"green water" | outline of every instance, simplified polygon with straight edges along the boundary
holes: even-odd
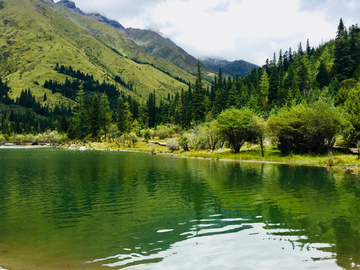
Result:
[[[105,152],[88,152],[47,149],[6,150],[0,149],[0,267],[13,270],[24,269],[198,269],[360,269],[360,185],[357,177],[316,168],[281,165],[224,162],[177,158],[144,154]]]

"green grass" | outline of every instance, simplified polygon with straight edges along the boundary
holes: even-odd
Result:
[[[261,151],[259,146],[251,146],[247,148],[243,147],[239,154],[235,154],[229,149],[211,152],[212,151],[200,151],[178,152],[178,156],[195,157],[200,157],[213,159],[234,160],[243,161],[272,162],[299,165],[320,166],[349,168],[353,168],[355,169],[359,167],[360,163],[356,155],[351,155],[335,152],[330,156],[326,154],[322,155],[318,154],[291,154],[288,156],[282,156],[280,151],[272,147],[266,147],[264,157],[261,156]]]
[[[261,154],[260,146],[248,144],[243,146],[239,154],[234,154],[231,149],[225,148],[214,151],[206,150],[197,150],[185,151],[181,150],[172,152],[166,147],[157,145],[150,145],[146,142],[137,142],[134,147],[128,145],[124,145],[118,142],[95,142],[93,143],[80,143],[78,144],[91,146],[92,149],[97,150],[110,150],[118,151],[122,150],[142,152],[151,152],[153,148],[156,153],[171,153],[179,157],[200,158],[218,160],[240,161],[269,162],[295,165],[318,166],[332,168],[350,169],[355,171],[359,171],[360,162],[358,159],[357,155],[352,155],[335,152],[330,156],[326,154],[322,155],[318,154],[291,154],[288,156],[282,156],[280,151],[271,146],[266,146],[264,158]],[[62,148],[68,148],[70,144],[75,142],[70,142]]]

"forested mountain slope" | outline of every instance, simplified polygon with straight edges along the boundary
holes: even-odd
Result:
[[[170,40],[163,37],[159,34],[153,31],[131,28],[127,28],[121,31],[123,35],[134,41],[134,42],[148,53],[152,55],[161,57],[170,61],[177,65],[179,67],[187,71],[192,74],[196,74],[196,64],[197,60],[192,56],[185,51]],[[207,78],[213,78],[214,70],[208,67],[202,63],[202,67],[203,71]]]
[[[67,0],[62,0],[56,3],[75,13],[81,15],[84,17],[94,19],[100,22],[103,22],[110,25],[127,38],[135,42],[138,46],[151,55],[156,56],[156,62],[152,62],[153,64],[162,68],[169,68],[160,63],[164,60],[159,60],[159,57],[170,61],[180,68],[196,76],[196,66],[197,60],[171,41],[163,37],[159,34],[153,31],[133,28],[124,28],[118,21],[110,20],[98,13],[85,13],[78,8],[74,2]],[[78,17],[74,18],[82,25],[89,29],[95,35],[107,42],[113,42],[109,38],[102,35],[102,29],[100,29],[98,24],[95,29],[91,28],[86,21],[82,20]],[[128,56],[137,60],[144,61],[144,55],[140,56],[138,52],[132,47],[131,53],[127,52]],[[214,70],[203,65],[203,72],[207,79],[212,79],[214,75]],[[152,60],[146,59],[147,62]],[[115,34],[112,32],[111,36]],[[70,16],[72,15],[68,14],[66,15]]]
[[[59,93],[53,93],[43,87],[46,80],[58,81],[63,84],[69,75],[60,73],[54,69],[57,64],[72,68],[93,76],[95,80],[113,84],[117,87],[119,92],[141,99],[146,98],[149,93],[155,90],[159,98],[164,98],[188,86],[184,82],[195,82],[195,77],[166,60],[159,58],[155,58],[145,52],[132,41],[124,37],[108,24],[73,13],[49,0],[2,0],[1,4],[0,17],[0,30],[2,34],[0,38],[1,55],[0,60],[0,77],[11,87],[10,98],[18,97],[23,89],[31,88],[33,94],[40,99],[46,92],[47,96],[46,104],[53,106],[59,103],[66,104],[74,102]],[[116,76],[120,77],[123,84],[114,81]]]

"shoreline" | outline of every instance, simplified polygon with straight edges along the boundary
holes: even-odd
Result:
[[[50,148],[54,148],[55,150],[56,146],[44,145],[12,145],[10,146],[0,145],[0,149],[35,149]],[[1,267],[0,270],[2,270]]]
[[[290,165],[303,166],[320,167],[330,169],[338,169],[345,171],[360,172],[360,161],[356,160],[351,160],[351,162],[344,161],[341,159],[354,159],[355,155],[347,155],[339,153],[336,153],[329,157],[324,155],[323,156],[295,155],[285,157],[271,156],[260,157],[252,153],[247,153],[252,150],[245,150],[236,156],[236,158],[231,158],[227,157],[236,155],[232,154],[227,150],[221,152],[217,151],[209,152],[211,151],[186,151],[188,152],[182,151],[170,152],[164,149],[164,146],[145,145],[134,148],[121,148],[120,146],[113,143],[108,143],[102,142],[100,143],[89,143],[81,145],[69,144],[62,145],[55,147],[58,149],[85,151],[102,151],[119,152],[140,153],[144,153],[152,155],[166,155],[181,158],[197,159],[202,160],[231,162],[254,163],[269,164]],[[284,159],[282,160],[276,160],[277,159]],[[273,157],[275,160],[271,160]]]

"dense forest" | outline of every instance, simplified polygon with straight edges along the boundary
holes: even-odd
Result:
[[[325,153],[334,146],[336,140],[340,135],[347,146],[359,144],[360,138],[360,86],[358,81],[360,76],[360,28],[355,24],[347,29],[340,18],[336,38],[314,49],[307,40],[305,49],[299,43],[297,51],[279,51],[278,56],[274,53],[272,60],[267,60],[261,68],[253,70],[244,77],[224,77],[220,69],[210,86],[204,81],[199,60],[197,66],[197,77],[195,82],[179,92],[175,96],[157,97],[155,91],[149,94],[146,102],[140,103],[134,98],[119,91],[116,86],[94,80],[92,75],[57,64],[55,70],[68,76],[64,82],[45,81],[43,87],[78,102],[74,108],[57,106],[53,109],[41,106],[32,94],[30,89],[24,90],[19,98],[13,100],[8,97],[9,87],[0,80],[0,132],[9,138],[13,134],[43,132],[48,129],[66,132],[69,139],[113,139],[129,135],[147,137],[157,135],[165,139],[179,133],[177,143],[186,150],[190,146],[201,149],[208,148],[213,150],[226,144],[237,153],[246,141],[260,143],[262,149],[264,138],[272,138],[284,155],[294,152],[300,153],[307,152]],[[136,93],[131,84],[116,76],[115,81]],[[41,99],[46,100],[46,95]]]

